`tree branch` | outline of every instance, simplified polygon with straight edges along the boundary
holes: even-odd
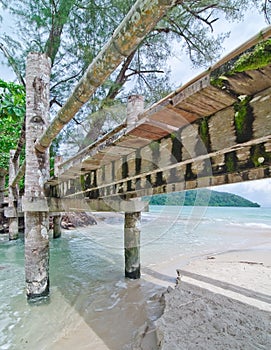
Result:
[[[61,42],[61,37],[64,25],[65,25],[68,20],[69,16],[69,14],[74,4],[74,0],[61,0],[60,3],[58,11],[53,14],[52,12],[52,25],[50,31],[49,36],[45,45],[45,52],[51,59],[52,65],[53,67],[54,62],[60,46]]]
[[[16,75],[19,82],[19,83],[25,87],[25,82],[19,70],[18,69],[14,59],[10,54],[5,46],[1,43],[0,44],[0,48],[4,55],[7,59],[15,74]]]
[[[134,70],[130,68],[131,71],[134,71],[131,73],[126,75],[126,78],[130,77],[134,75],[135,75],[139,74],[138,75],[150,73],[164,73],[164,71],[160,70]]]
[[[20,137],[17,144],[17,147],[12,160],[14,162],[18,159],[22,149],[25,143],[25,137],[26,123],[26,119],[24,116],[24,120],[21,129]]]
[[[53,99],[50,100],[50,106],[51,108],[53,104],[56,104],[60,107],[62,107],[62,105],[56,98],[56,96],[54,96]]]
[[[265,0],[263,7],[263,11],[264,11],[265,18],[268,24],[270,24],[271,22],[270,16],[271,14],[271,9],[268,9],[269,6],[271,6],[271,0]]]
[[[65,83],[70,80],[73,79],[74,79],[79,76],[81,75],[82,71],[81,69],[80,71],[72,76],[60,81],[59,81],[52,86],[50,90],[51,91],[52,91],[59,85],[63,83]]]
[[[188,7],[183,3],[182,5],[185,10],[193,16],[201,21],[205,23],[210,27],[212,32],[213,32],[213,28],[212,24],[218,20],[218,18],[212,19],[214,20],[209,20],[210,16],[211,18],[212,13],[206,18],[204,18],[198,14],[201,13],[207,10],[218,6],[218,3],[211,4],[203,8],[198,11],[194,11],[190,8]]]

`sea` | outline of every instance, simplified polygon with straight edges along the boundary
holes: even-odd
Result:
[[[25,295],[24,258],[24,243],[22,237],[16,241],[9,241],[6,234],[0,235],[0,350],[8,349],[17,350],[25,349],[38,350],[47,349],[132,350],[143,349],[148,350],[157,349],[155,342],[155,320],[160,317],[163,311],[162,295],[169,286],[174,286],[176,275],[176,269],[182,267],[194,259],[223,252],[244,249],[262,249],[271,237],[271,208],[191,207],[163,206],[151,206],[149,212],[142,213],[141,228],[141,266],[142,278],[138,280],[128,280],[124,278],[123,222],[125,217],[120,213],[114,214],[96,213],[97,225],[69,230],[64,230],[60,239],[50,239],[50,296],[33,302],[28,302]],[[146,341],[142,343],[144,336]]]

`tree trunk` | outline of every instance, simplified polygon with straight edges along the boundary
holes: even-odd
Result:
[[[23,200],[23,209],[25,213],[25,266],[26,288],[27,298],[33,298],[48,295],[49,291],[49,215],[46,198],[46,190],[43,185],[49,179],[49,149],[43,153],[37,152],[34,146],[36,139],[41,136],[48,125],[49,121],[49,91],[50,69],[50,61],[45,54],[30,53],[27,59],[26,78],[26,159],[25,182],[25,194]]]

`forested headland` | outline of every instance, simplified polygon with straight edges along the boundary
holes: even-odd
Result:
[[[189,190],[181,192],[177,192],[168,194],[161,194],[152,196],[144,197],[144,200],[148,200],[150,205],[160,205],[183,206],[202,206],[225,207],[259,207],[261,206],[257,203],[252,202],[240,196],[233,194],[225,192],[220,192],[207,189],[201,189],[197,190]]]

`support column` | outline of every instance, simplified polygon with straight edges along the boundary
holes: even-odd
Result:
[[[16,175],[19,168],[19,158],[18,158],[14,161],[13,162],[14,155],[16,151],[14,150],[10,150],[9,171],[9,195],[8,199],[9,203],[8,209],[9,217],[9,240],[14,240],[18,239],[18,237],[19,227],[18,222],[17,203],[19,194],[18,186],[16,183],[15,187],[11,187],[12,182]]]
[[[46,129],[49,123],[49,93],[50,71],[50,61],[45,54],[31,53],[27,56],[26,75],[26,159],[25,182],[25,192],[22,204],[23,210],[25,213],[25,263],[26,293],[28,298],[33,298],[49,295],[49,211],[46,198],[47,194],[44,184],[49,178],[49,149],[42,153],[35,149],[35,142],[43,133]]]
[[[57,177],[59,176],[59,166],[63,161],[63,157],[58,155],[58,157],[57,155],[54,159],[54,176]]]
[[[126,110],[127,116],[127,126],[134,126],[138,120],[138,115],[144,111],[144,97],[141,95],[132,95],[128,97],[127,108],[127,112]]]
[[[53,237],[54,239],[62,237],[61,236],[61,215],[55,215],[57,216],[53,216]]]
[[[0,226],[4,219],[4,200],[5,182],[5,175],[6,173],[4,169],[0,168]]]
[[[136,279],[140,278],[140,230],[141,216],[141,212],[134,212],[132,213],[125,213],[124,239],[125,253],[125,277],[132,279]]]
[[[125,261],[125,277],[133,279],[137,279],[140,278],[140,234],[141,212],[125,212],[124,237]],[[132,95],[128,97],[127,108],[127,127],[134,127],[138,120],[139,115],[144,111],[144,97],[140,95]]]

